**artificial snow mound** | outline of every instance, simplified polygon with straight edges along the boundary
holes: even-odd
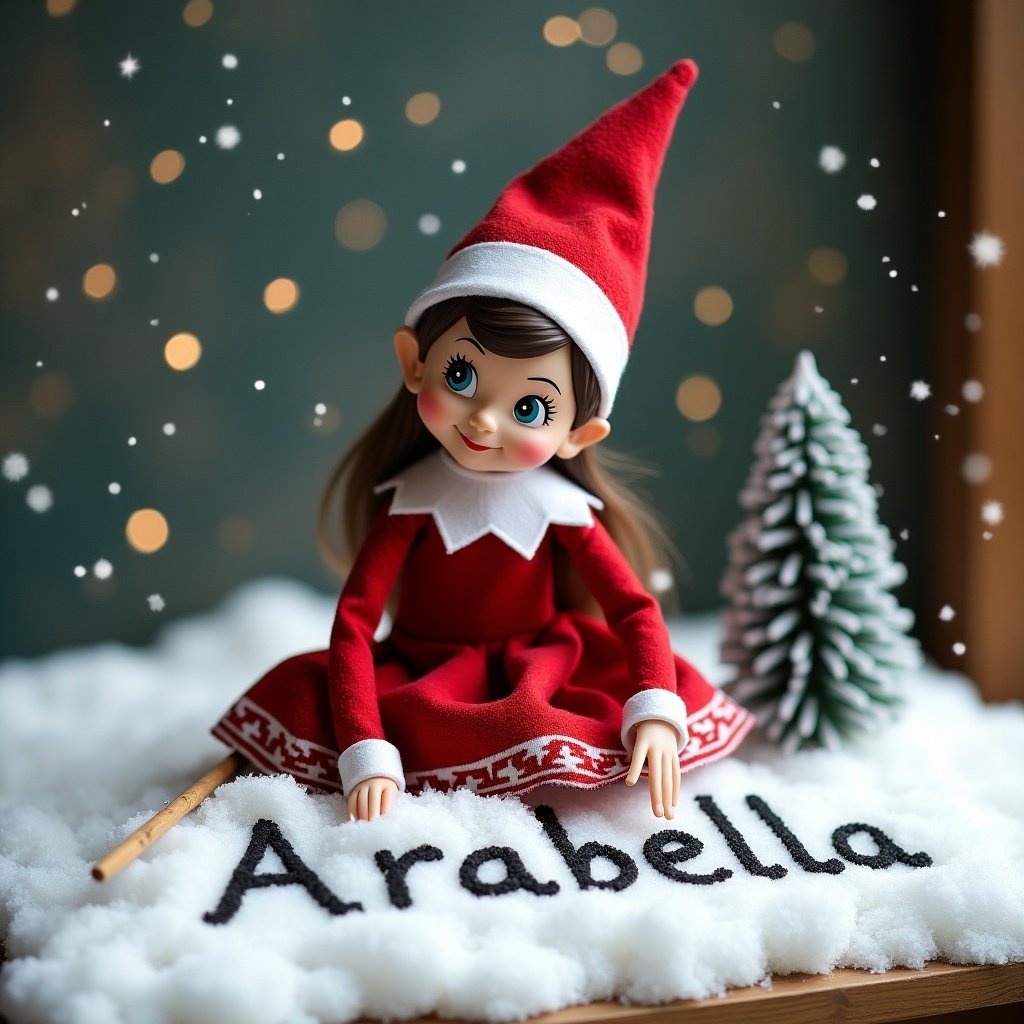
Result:
[[[206,729],[253,678],[282,656],[323,645],[334,601],[293,584],[266,582],[249,586],[207,617],[170,625],[149,651],[107,645],[0,665],[0,935],[6,933],[8,962],[0,973],[0,1012],[19,1022],[305,1024],[426,1015],[505,1021],[592,1000],[618,998],[644,1003],[710,995],[778,973],[858,967],[879,971],[940,958],[968,964],[1024,960],[1024,790],[1024,713],[1019,706],[984,707],[963,678],[927,669],[910,678],[902,720],[843,752],[784,753],[749,740],[739,755],[684,776],[678,817],[670,822],[652,817],[646,793],[616,786],[589,793],[541,790],[527,803],[460,793],[401,797],[392,813],[373,823],[348,823],[339,797],[312,796],[286,777],[244,777],[230,783],[116,879],[102,886],[88,875],[92,862],[225,753]],[[247,888],[226,924],[203,921],[218,906],[261,821],[270,821],[304,865],[340,902],[362,907],[333,915],[300,884]],[[673,629],[677,649],[716,679],[717,621],[705,620]],[[441,854],[412,864],[404,875],[408,905],[400,910],[374,855],[387,850],[395,858],[429,845]],[[837,862],[843,870],[808,871],[747,799],[759,796],[817,863]],[[879,844],[862,830],[838,845],[833,834],[844,825],[869,825],[924,866],[885,861]],[[510,850],[531,878],[557,892],[502,891]],[[635,877],[599,855],[586,862],[587,842],[616,848],[635,866]],[[545,805],[565,832],[576,870],[544,827]],[[731,844],[709,814],[708,800],[737,830],[748,851]],[[287,874],[279,854],[269,847],[254,875]],[[696,838],[703,849],[684,858],[680,837],[649,838],[669,829]]]

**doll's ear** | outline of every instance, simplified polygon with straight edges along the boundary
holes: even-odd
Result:
[[[412,327],[402,326],[395,330],[393,341],[406,389],[413,394],[418,394],[421,390],[424,372],[424,365],[419,358],[419,342],[417,333]]]
[[[573,458],[583,450],[605,439],[610,433],[610,423],[606,420],[598,417],[594,417],[572,429],[555,453],[563,459]]]

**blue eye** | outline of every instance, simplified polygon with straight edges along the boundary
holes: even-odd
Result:
[[[448,388],[458,394],[468,397],[473,397],[476,391],[477,383],[477,374],[472,364],[461,355],[457,355],[450,358],[444,369],[443,377]]]
[[[548,400],[535,395],[528,395],[520,399],[514,406],[513,413],[517,422],[528,427],[538,428],[547,424],[550,420],[554,411]]]

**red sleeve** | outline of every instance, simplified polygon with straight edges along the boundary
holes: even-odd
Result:
[[[566,549],[573,565],[600,606],[611,629],[624,645],[629,672],[637,691],[648,689],[665,689],[675,694],[677,690],[675,662],[667,630],[657,601],[645,589],[603,524],[595,518],[592,527],[554,526],[555,536]]]
[[[423,524],[424,517],[420,515],[389,515],[386,508],[377,517],[362,546],[340,595],[330,641],[328,664],[328,682],[335,734],[341,751],[361,739],[385,739],[378,708],[373,653],[373,637],[407,554]]]

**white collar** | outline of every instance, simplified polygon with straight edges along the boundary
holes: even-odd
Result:
[[[395,490],[389,514],[431,513],[447,550],[450,555],[490,532],[524,557],[531,560],[550,525],[589,526],[594,522],[590,508],[603,508],[601,501],[550,468],[542,467],[520,472],[477,472],[461,467],[444,449],[439,449],[373,489],[378,493],[391,489]]]

